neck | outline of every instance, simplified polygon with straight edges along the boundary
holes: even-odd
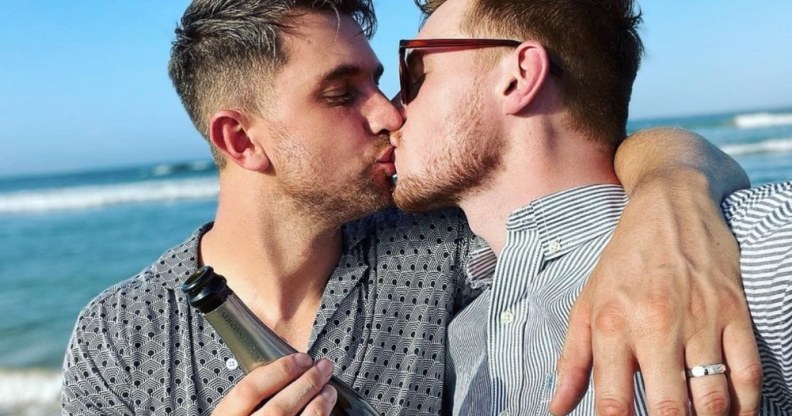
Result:
[[[613,167],[612,154],[606,146],[579,133],[567,130],[557,130],[549,123],[542,125],[534,120],[531,125],[515,131],[508,136],[509,148],[505,153],[502,165],[482,187],[464,196],[459,205],[465,213],[473,232],[485,240],[498,257],[506,242],[506,224],[509,216],[516,210],[523,207],[544,196],[581,186],[605,183],[619,183]]]
[[[302,349],[312,326],[327,280],[337,264],[342,248],[341,224],[322,224],[313,217],[302,216],[287,208],[288,204],[271,192],[257,191],[264,189],[259,178],[249,173],[224,171],[221,175],[218,208],[214,226],[201,240],[201,263],[213,266],[218,273],[225,276],[230,286],[242,300],[266,324],[298,349]]]

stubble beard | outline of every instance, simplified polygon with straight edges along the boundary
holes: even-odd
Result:
[[[496,134],[485,123],[480,100],[473,94],[466,103],[457,107],[455,114],[450,119],[455,120],[454,127],[447,137],[426,139],[441,141],[445,144],[440,152],[426,164],[426,170],[421,174],[404,175],[400,173],[394,191],[393,198],[396,205],[403,210],[413,212],[421,212],[443,207],[456,206],[468,196],[486,189],[494,174],[502,166],[504,153],[507,151],[504,139]]]
[[[283,180],[283,195],[301,216],[310,218],[320,223],[332,226],[339,226],[345,223],[365,216],[391,205],[392,201],[389,178],[377,170],[372,156],[370,165],[348,180],[335,182],[318,177],[305,158],[306,151],[294,145],[287,137],[282,137],[279,151],[291,162],[290,166],[281,169]],[[387,144],[387,137],[376,139],[384,145],[376,147],[379,154]],[[340,166],[344,164],[343,160],[339,162]]]

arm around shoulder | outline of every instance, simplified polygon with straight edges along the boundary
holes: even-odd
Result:
[[[747,177],[737,163],[698,135],[679,129],[654,129],[636,133],[621,145],[615,157],[616,172],[630,198],[611,240],[573,308],[562,358],[559,363],[560,386],[551,408],[559,414],[570,411],[584,390],[593,363],[595,385],[607,387],[595,390],[595,401],[628,408],[633,401],[632,374],[639,368],[646,388],[647,406],[652,414],[663,409],[687,412],[688,396],[697,412],[708,413],[710,403],[732,403],[734,411],[751,412],[758,406],[761,381],[761,367],[740,277],[740,250],[731,231],[727,226],[719,204],[727,195],[750,184]],[[730,387],[725,383],[716,386],[699,383],[688,387],[678,381],[685,368],[709,362],[725,361],[730,363]],[[657,339],[663,339],[664,348],[657,349]]]
[[[750,186],[750,182],[745,172],[737,162],[701,136],[690,131],[676,128],[656,128],[639,131],[631,135],[621,144],[616,153],[615,164],[617,175],[628,193],[632,195],[634,190],[652,181],[660,181],[670,184],[686,184],[701,185],[712,199],[718,202],[730,193]]]

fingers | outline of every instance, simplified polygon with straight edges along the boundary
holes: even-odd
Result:
[[[581,295],[570,313],[569,327],[561,354],[557,364],[557,378],[554,396],[550,403],[549,410],[552,415],[559,415],[571,413],[585,394],[589,383],[590,375],[590,369],[592,362],[590,317],[590,306]]]
[[[218,405],[212,415],[232,416],[239,415],[250,415],[262,401],[284,388],[311,367],[312,360],[307,354],[294,354],[281,358],[267,365],[262,366],[252,371],[247,375],[232,389],[228,393]]]
[[[332,376],[332,363],[328,360],[322,359],[297,379],[284,388],[270,399],[256,414],[267,415],[274,414],[295,415],[320,393]],[[314,408],[319,409],[321,405]]]
[[[212,414],[226,416],[249,415],[255,410],[255,415],[294,415],[304,408],[309,412],[305,414],[326,415],[335,403],[336,393],[333,388],[323,389],[332,375],[332,364],[327,360],[320,360],[312,366],[312,360],[307,354],[297,353],[280,359],[254,370],[244,377],[223,399]],[[258,408],[265,401],[264,405]]]
[[[741,326],[731,325],[724,330],[723,337],[724,352],[727,366],[727,377],[730,382],[731,408],[731,415],[754,415],[759,413],[761,402],[762,366],[752,328],[748,325]]]
[[[593,323],[596,336],[592,338],[593,358],[593,372],[596,415],[629,415],[634,413],[634,395],[633,376],[635,369],[631,345],[626,343],[625,331],[628,327],[628,322],[626,317],[619,308],[606,306],[595,317]]]
[[[316,396],[306,407],[302,413],[303,416],[326,416],[330,414],[337,399],[337,391],[331,385],[325,385],[322,389],[319,395]]]
[[[684,375],[685,363],[686,321],[679,319],[677,311],[680,305],[666,295],[656,296],[645,298],[644,308],[636,313],[632,322],[635,359],[640,370],[645,390],[647,408],[650,414],[671,415],[683,415],[689,413],[689,400],[686,379]]]
[[[699,416],[727,415],[730,407],[730,401],[728,381],[725,375],[710,375],[701,377],[691,377],[687,379],[689,394],[693,409]],[[702,366],[724,362],[721,352],[721,344],[720,333],[712,330],[690,339],[686,347],[685,358],[687,368]]]

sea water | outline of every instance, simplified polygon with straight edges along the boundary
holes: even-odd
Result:
[[[103,289],[135,274],[155,260],[162,252],[186,239],[193,230],[214,217],[218,187],[215,170],[210,161],[191,162],[24,178],[0,178],[0,415],[58,415],[59,372],[67,342],[79,310]],[[631,130],[657,126],[681,126],[700,133],[738,161],[748,173],[753,185],[792,179],[792,109],[761,112],[750,112],[635,121],[629,124]]]

